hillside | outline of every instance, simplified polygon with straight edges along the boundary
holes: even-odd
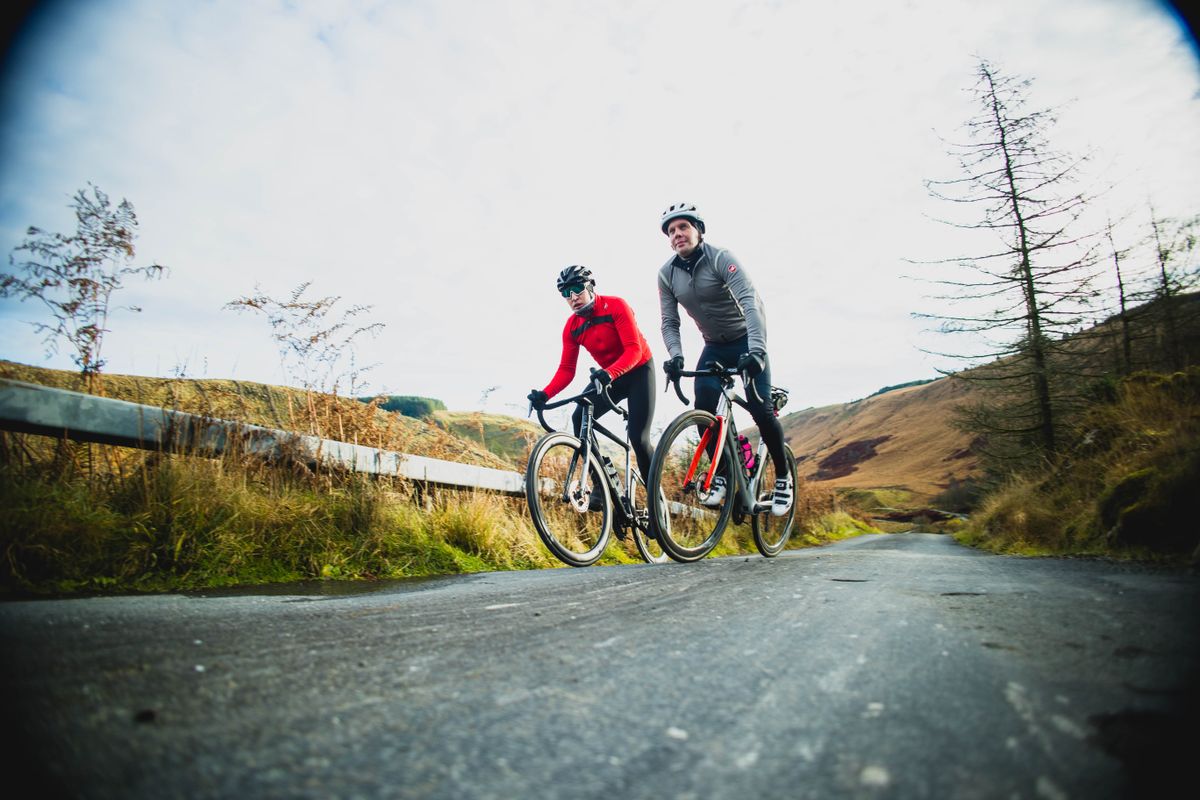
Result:
[[[942,491],[952,483],[974,476],[979,468],[977,458],[971,451],[971,438],[950,425],[954,406],[963,403],[972,390],[965,382],[945,377],[931,382],[903,387],[854,402],[798,411],[781,418],[786,438],[796,456],[801,476],[840,488],[904,488],[925,499]]]
[[[474,412],[461,412],[438,410],[431,415],[433,422],[456,437],[477,443],[492,453],[508,461],[514,469],[523,470],[532,445],[545,432],[536,421],[503,415]]]
[[[103,375],[106,397],[285,430],[289,430],[412,454],[503,469],[514,469],[511,459],[494,454],[486,448],[439,425],[374,408],[353,399],[319,395],[310,396],[298,389],[234,380],[177,378],[156,378],[121,375]],[[41,368],[0,360],[0,378],[78,391],[80,377],[74,372]]]
[[[929,382],[914,382],[884,389],[866,398],[850,403],[800,411],[781,418],[784,430],[804,477],[836,487],[865,489],[904,488],[918,495],[916,503],[937,494],[952,484],[977,475],[980,468],[970,436],[953,428],[954,408],[968,400],[975,389],[965,380],[942,378]],[[1167,321],[1176,326],[1178,355],[1191,362],[1200,351],[1200,293],[1177,296],[1173,304],[1173,318],[1168,320],[1161,302],[1146,303],[1129,311],[1128,319],[1131,344],[1129,370],[1172,371],[1164,346]],[[1120,322],[1115,316],[1070,338],[1066,348],[1090,359],[1094,373],[1112,375],[1120,365]]]

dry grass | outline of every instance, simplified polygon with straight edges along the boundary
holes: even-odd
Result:
[[[1082,416],[1069,451],[1053,466],[1037,473],[1014,476],[1005,486],[988,497],[961,536],[964,541],[998,551],[1020,553],[1074,553],[1145,557],[1196,556],[1200,538],[1190,517],[1195,487],[1200,485],[1200,367],[1169,375],[1143,373],[1122,381],[1114,402],[1097,404]]]
[[[473,442],[458,437],[435,424],[378,409],[374,403],[363,403],[355,399],[243,381],[104,375],[105,395],[112,398],[219,419],[228,419],[271,428],[298,432],[355,444],[502,469],[512,469],[510,461]],[[38,368],[0,360],[0,378],[78,391],[80,378],[76,373]]]
[[[536,536],[523,500],[479,492],[418,492],[404,480],[377,479],[327,470],[313,472],[304,466],[271,467],[236,452],[209,458],[67,442],[31,435],[0,433],[0,593],[155,591],[321,578],[372,579],[503,569],[560,567]],[[236,382],[106,376],[106,393],[111,397],[277,428],[296,428],[319,435],[437,457],[512,469],[512,459],[522,461],[534,432],[528,426],[478,415],[483,440],[491,446],[507,437],[508,457],[496,456],[436,425],[389,414],[361,402],[283,388]],[[819,544],[858,529],[838,521],[831,489],[803,481],[797,491],[799,518],[791,546]],[[73,374],[0,362],[1,377],[74,389]],[[729,531],[716,554],[755,553],[748,524]],[[633,542],[614,537],[600,564],[640,562]]]

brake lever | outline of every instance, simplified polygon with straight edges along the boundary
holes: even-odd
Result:
[[[681,402],[686,406],[691,404],[691,402],[683,393],[680,387],[680,376],[675,376],[670,382],[673,386],[677,395]]]

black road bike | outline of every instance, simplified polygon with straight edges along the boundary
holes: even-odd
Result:
[[[715,414],[692,408],[672,420],[656,447],[650,474],[650,509],[658,523],[659,543],[672,559],[682,562],[694,562],[707,556],[719,542],[731,518],[739,525],[749,515],[756,549],[765,557],[773,557],[783,550],[792,532],[796,511],[795,501],[785,516],[775,517],[771,513],[775,469],[761,436],[756,450],[751,449],[748,441],[738,435],[732,412],[735,404],[749,411],[747,401],[733,393],[734,379],[740,373],[747,396],[759,397],[751,379],[737,370],[716,364],[698,371],[679,371],[679,377],[715,376],[720,382],[722,394]],[[787,401],[787,390],[772,386],[771,400],[776,415]],[[794,491],[796,486],[796,461],[790,449],[785,445],[787,464],[784,473],[791,477]],[[713,492],[713,481],[718,475],[725,477],[726,491],[719,503]],[[679,387],[679,378],[673,378],[676,393],[684,404],[691,405]]]
[[[607,548],[614,526],[620,539],[631,535],[640,556],[648,563],[662,563],[669,559],[657,541],[647,505],[644,481],[631,466],[632,447],[628,435],[619,437],[594,420],[595,392],[586,392],[536,408],[540,423],[548,432],[536,442],[529,457],[525,479],[526,496],[535,527],[546,548],[568,565],[582,567],[595,563]],[[544,412],[576,402],[584,409],[579,438],[558,430],[546,422]],[[601,451],[597,432],[616,443],[624,452],[624,476],[623,480],[611,458]],[[624,419],[628,417],[627,410],[613,402],[608,387],[593,383]]]

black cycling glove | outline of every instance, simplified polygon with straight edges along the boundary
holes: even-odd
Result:
[[[666,360],[663,365],[664,372],[669,380],[673,381],[678,379],[680,373],[684,367],[684,359],[681,355]]]
[[[748,352],[739,357],[737,366],[739,371],[747,373],[752,378],[762,373],[765,367],[765,359],[763,355],[751,352]]]
[[[546,392],[534,388],[526,397],[534,408],[539,409],[544,406],[548,399]]]

